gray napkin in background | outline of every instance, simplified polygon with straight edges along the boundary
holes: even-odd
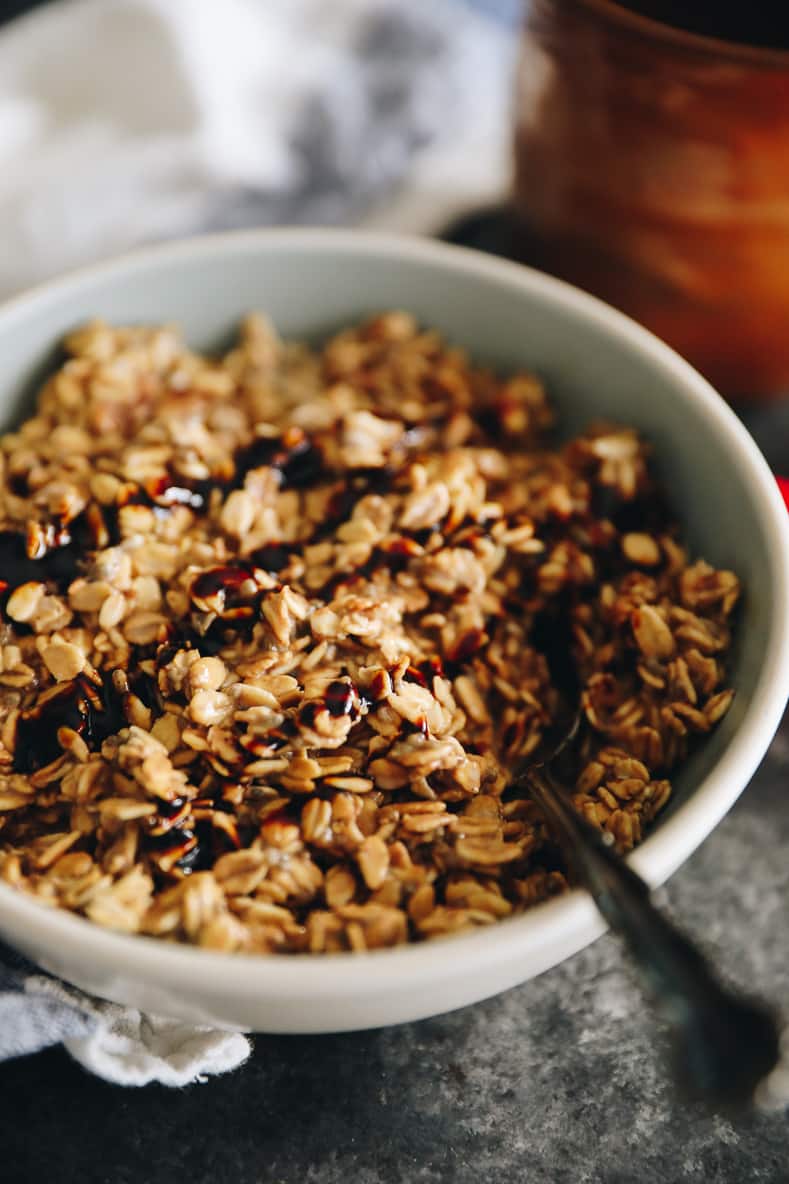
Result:
[[[0,223],[3,227],[0,296],[68,268],[146,241],[201,231],[256,225],[354,222],[428,232],[467,206],[496,197],[506,183],[511,75],[521,0],[331,0],[222,0],[62,0],[0,29]],[[238,1066],[250,1052],[248,1038],[153,1017],[94,999],[38,971],[9,949],[0,946],[0,1061],[60,1043],[89,1070],[115,1083],[183,1085]]]
[[[0,224],[3,228],[0,297],[41,279],[142,243],[201,231],[259,225],[372,221],[393,229],[433,230],[458,207],[497,197],[508,180],[510,128],[509,106],[519,0],[272,0],[60,0],[10,24],[0,32]],[[406,197],[407,219],[397,207],[396,197]]]

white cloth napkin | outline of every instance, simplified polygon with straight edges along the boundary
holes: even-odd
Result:
[[[366,220],[398,229],[433,230],[446,216],[499,194],[506,183],[513,37],[510,28],[475,11],[472,0],[126,0],[62,0],[13,23],[0,33],[0,297],[60,271],[145,241],[238,225]],[[406,189],[402,203],[391,199],[398,186]]]
[[[0,29],[0,298],[60,271],[147,241],[210,229],[259,224],[356,221],[397,229],[431,231],[469,207],[498,198],[506,184],[515,0],[62,0]],[[196,1028],[95,1000],[42,974],[0,947],[0,1061],[61,1042],[87,1069],[118,1085],[183,1085],[238,1066],[250,1052],[243,1035]],[[498,13],[498,24],[481,13]]]
[[[139,1086],[154,1082],[170,1086],[184,1086],[240,1066],[252,1050],[249,1039],[242,1034],[206,1028],[148,1014],[100,1000],[39,971],[14,952],[0,945],[0,1061],[29,1054],[62,1042],[71,1055],[88,1070],[110,1082],[122,1085]]]
[[[48,976],[36,974],[26,977],[24,990],[27,1007],[38,1007],[44,1024],[55,1014],[66,1019],[61,1039],[69,1053],[88,1070],[114,1084],[140,1086],[152,1082],[179,1087],[205,1080],[209,1077],[236,1068],[246,1060],[251,1050],[249,1040],[241,1034],[200,1027],[148,1014],[87,996],[83,992]]]

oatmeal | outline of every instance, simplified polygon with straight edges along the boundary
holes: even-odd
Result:
[[[580,680],[585,723],[574,790],[576,808],[628,851],[671,796],[670,773],[730,705],[724,666],[739,583],[733,574],[689,559],[650,471],[648,445],[629,427],[598,424],[560,448],[551,443],[552,411],[540,381],[528,372],[499,379],[400,311],[342,332],[319,350],[281,342],[263,317],[248,317],[235,348],[218,360],[191,353],[173,330],[87,326],[66,340],[67,359],[40,393],[37,414],[0,441],[0,605],[0,877],[43,902],[78,912],[102,925],[228,951],[277,952],[360,950],[439,936],[513,915],[567,888],[567,868],[534,803],[508,781],[564,707],[539,638],[564,630]]]

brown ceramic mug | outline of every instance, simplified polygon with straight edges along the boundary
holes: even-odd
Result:
[[[515,204],[517,216],[538,253],[535,261],[624,309],[675,347],[730,398],[789,396],[789,39],[779,51],[688,32],[608,0],[531,0],[518,77]],[[640,5],[652,14],[684,7],[654,1]]]

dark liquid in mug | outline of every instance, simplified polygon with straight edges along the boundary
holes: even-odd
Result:
[[[694,33],[733,42],[774,49],[789,49],[789,3],[785,0],[742,0],[736,3],[716,2],[712,0],[617,0],[620,6],[660,22]]]

